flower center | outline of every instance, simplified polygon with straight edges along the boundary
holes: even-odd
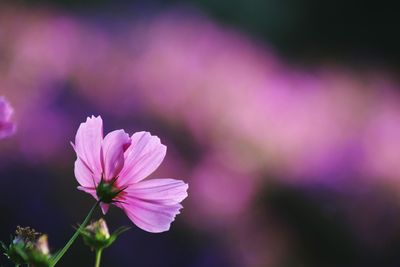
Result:
[[[114,182],[106,182],[102,180],[99,184],[96,189],[96,193],[100,201],[107,204],[112,203],[115,198],[123,191],[114,185]]]

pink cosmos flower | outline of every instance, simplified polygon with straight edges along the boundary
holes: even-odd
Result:
[[[108,211],[109,205],[113,204],[122,209],[131,220],[135,224],[140,228],[149,232],[157,233],[169,230],[171,223],[182,207],[181,203],[187,196],[188,185],[182,181],[173,179],[157,179],[143,180],[149,175],[160,165],[166,154],[166,147],[161,143],[159,138],[147,132],[137,132],[130,136],[122,130],[115,130],[103,137],[103,123],[100,116],[96,117],[92,116],[79,126],[73,146],[77,156],[75,163],[75,176],[80,185],[78,188],[92,195],[97,200],[101,200],[100,204],[104,214]]]
[[[15,126],[10,120],[13,110],[11,106],[4,98],[0,96],[0,139],[7,137],[13,134],[15,130]]]

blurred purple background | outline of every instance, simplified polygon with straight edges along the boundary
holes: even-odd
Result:
[[[168,149],[166,160],[153,176],[178,178],[190,183],[189,196],[183,203],[184,208],[168,233],[150,234],[135,228],[122,236],[104,255],[103,266],[283,267],[290,266],[400,266],[400,88],[397,55],[387,48],[391,34],[383,34],[381,47],[361,34],[363,45],[350,38],[348,44],[335,35],[337,29],[327,27],[325,34],[340,43],[327,48],[320,41],[311,47],[301,38],[297,48],[287,36],[298,36],[293,25],[314,6],[318,15],[318,4],[304,1],[303,9],[292,1],[284,8],[274,1],[276,14],[257,1],[260,9],[243,9],[255,22],[230,16],[237,23],[230,23],[215,15],[234,7],[240,10],[243,6],[227,2],[225,8],[202,1],[203,5],[175,3],[166,8],[160,2],[125,4],[99,6],[87,1],[87,5],[71,7],[60,1],[59,5],[37,4],[23,1],[17,4],[0,3],[0,96],[5,96],[14,108],[13,120],[17,126],[16,135],[0,141],[0,240],[6,241],[17,225],[28,225],[48,234],[52,251],[59,249],[73,232],[72,226],[81,221],[93,202],[92,198],[76,189],[77,183],[73,174],[74,153],[69,143],[74,137],[79,124],[89,115],[101,115],[105,122],[105,131],[122,128],[131,133],[146,130],[159,136]],[[94,260],[89,250],[79,240],[61,262],[59,266],[90,266]],[[111,230],[131,223],[120,210],[113,208],[107,217]],[[349,24],[347,32],[357,34],[360,29]],[[255,23],[261,21],[260,28],[248,26],[246,22]],[[0,257],[0,264],[8,266],[5,257]],[[352,54],[358,47],[365,52]],[[267,32],[257,31],[265,26]],[[273,41],[267,42],[269,33]],[[337,51],[345,51],[337,57]]]

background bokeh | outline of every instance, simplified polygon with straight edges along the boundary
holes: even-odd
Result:
[[[10,1],[0,3],[0,95],[6,97],[14,108],[13,120],[17,126],[15,136],[0,140],[0,240],[7,241],[17,225],[30,226],[49,235],[50,246],[54,251],[60,248],[73,232],[73,226],[80,222],[94,201],[90,196],[77,190],[73,172],[74,153],[69,143],[74,137],[79,124],[91,115],[102,115],[106,131],[122,128],[131,133],[145,129],[158,136],[169,147],[165,161],[152,177],[179,178],[189,183],[189,197],[183,202],[184,208],[168,233],[151,234],[134,227],[104,253],[103,266],[240,267],[332,267],[400,266],[400,85],[399,76],[400,58],[398,34],[399,17],[395,8],[384,2],[337,1],[333,2],[307,0],[159,1]],[[80,240],[63,259],[59,266],[92,266],[93,256]],[[112,208],[106,218],[112,230],[131,223],[119,209]],[[5,258],[0,256],[0,265],[9,266]]]

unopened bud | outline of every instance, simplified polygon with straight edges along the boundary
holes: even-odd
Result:
[[[47,235],[43,235],[37,232],[33,229],[29,227],[23,227],[17,226],[16,234],[10,245],[8,247],[3,244],[2,245],[5,252],[4,254],[13,262],[18,265],[25,264],[31,264],[36,267],[46,267],[50,265],[51,256],[50,256],[48,244],[48,239]]]
[[[97,238],[105,239],[109,239],[110,237],[109,231],[106,223],[104,219],[102,219],[102,218],[97,221],[93,222],[84,229],[93,235],[97,235],[99,237]]]
[[[84,228],[80,233],[86,245],[92,248],[90,249],[96,250],[103,249],[110,246],[116,239],[119,235],[129,229],[124,227],[119,229],[110,235],[106,222],[103,218],[93,222]]]
[[[36,250],[44,255],[49,255],[50,253],[48,245],[48,236],[46,235],[41,235],[37,240],[35,244],[35,248]]]

